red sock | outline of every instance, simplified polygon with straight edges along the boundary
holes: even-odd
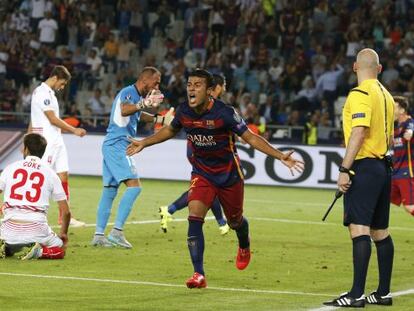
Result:
[[[63,259],[65,255],[65,251],[63,248],[59,247],[50,247],[48,248],[44,246],[43,245],[42,250],[43,252],[41,258],[44,259]]]
[[[68,202],[69,200],[69,187],[68,182],[61,182],[62,184],[62,186],[67,197]],[[60,211],[59,209],[58,220],[58,224],[62,224],[62,216]]]
[[[413,217],[414,215],[414,208],[410,213]]]
[[[69,201],[69,187],[68,182],[62,182],[62,185],[65,193],[67,197],[67,201]]]

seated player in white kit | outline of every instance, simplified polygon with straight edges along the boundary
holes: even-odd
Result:
[[[68,228],[71,216],[64,189],[57,174],[41,160],[46,148],[47,143],[44,137],[38,134],[32,133],[24,136],[24,160],[15,162],[7,166],[0,176],[0,193],[4,192],[3,217],[0,229],[0,258],[12,256],[18,252],[22,260],[43,258],[50,259],[63,259],[68,239]],[[59,235],[53,232],[47,223],[47,215],[50,197],[57,203],[63,219]]]

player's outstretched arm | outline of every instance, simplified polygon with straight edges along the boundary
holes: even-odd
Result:
[[[127,148],[127,154],[128,156],[132,156],[134,154],[138,153],[144,149],[145,148],[152,145],[160,143],[174,137],[177,133],[179,131],[171,126],[166,126],[161,129],[161,130],[154,134],[144,139],[140,140],[130,137],[128,137],[128,139],[131,143]]]
[[[61,228],[59,236],[62,239],[63,243],[63,247],[67,247],[66,246],[68,242],[68,228],[70,223],[71,215],[69,207],[67,200],[62,200],[57,202],[58,206],[59,209],[62,216],[62,221]]]
[[[51,111],[44,111],[45,114],[51,124],[59,128],[64,131],[70,132],[76,135],[77,136],[82,137],[86,135],[86,130],[82,128],[76,128],[70,125],[55,115],[54,111],[50,110]]]
[[[260,151],[281,161],[284,165],[288,167],[294,176],[294,171],[301,173],[304,168],[304,162],[296,159],[291,156],[294,151],[292,150],[288,152],[284,153],[277,149],[272,146],[267,140],[260,136],[255,134],[248,129],[248,130],[244,132],[241,136],[242,139],[254,148]]]

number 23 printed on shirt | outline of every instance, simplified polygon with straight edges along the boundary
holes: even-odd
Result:
[[[24,187],[28,181],[28,177],[31,184],[31,189],[35,190],[33,197],[31,191],[26,191],[25,196],[26,200],[33,203],[38,201],[40,197],[41,193],[41,188],[44,182],[44,175],[39,172],[33,172],[29,175],[27,171],[23,169],[18,169],[13,173],[13,178],[19,180],[11,187],[11,191],[10,198],[12,199],[19,200],[23,200],[23,194],[17,192],[18,189],[23,187],[28,188],[29,187]]]

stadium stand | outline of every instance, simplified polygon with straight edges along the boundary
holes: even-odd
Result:
[[[109,103],[119,89],[135,80],[136,74],[142,66],[153,65],[161,69],[163,73],[161,88],[166,96],[166,105],[176,106],[185,99],[185,78],[188,72],[197,67],[204,67],[214,73],[221,73],[226,76],[228,90],[225,101],[238,107],[248,122],[256,125],[266,138],[278,141],[306,142],[304,129],[311,118],[316,124],[319,143],[341,143],[340,117],[343,98],[356,83],[352,70],[352,61],[361,47],[373,47],[379,52],[384,68],[381,79],[388,90],[412,97],[414,89],[414,3],[410,1],[363,0],[359,1],[293,0],[225,0],[221,1],[193,0],[0,0],[0,109],[3,126],[26,126],[24,116],[27,111],[27,92],[47,76],[54,64],[63,64],[72,71],[73,77],[70,87],[61,95],[65,113],[80,111],[79,119],[88,127],[97,130],[103,129],[107,112],[93,113],[88,104],[96,89],[102,90],[102,102]]]
[[[21,144],[21,138],[23,137],[23,133],[20,131],[6,131],[2,130],[4,131],[0,131],[0,161],[2,161],[16,148]]]

